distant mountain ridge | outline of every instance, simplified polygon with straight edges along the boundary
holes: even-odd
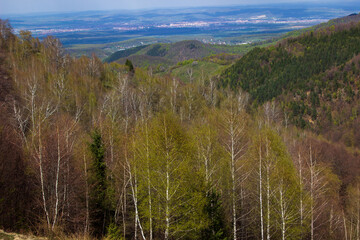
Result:
[[[162,64],[168,66],[173,65],[179,62],[191,59],[201,59],[209,56],[214,54],[225,53],[240,54],[243,48],[235,46],[218,45],[206,44],[196,40],[187,40],[173,43],[159,43],[127,49],[128,50],[118,51],[110,55],[108,58],[104,59],[105,62],[118,62],[122,64],[128,59],[133,61],[134,65],[140,67],[151,65]]]

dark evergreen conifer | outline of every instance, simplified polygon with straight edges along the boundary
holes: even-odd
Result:
[[[129,72],[132,72],[133,74],[134,70],[134,67],[131,61],[127,59],[125,63],[125,64],[128,68]]]
[[[209,221],[209,225],[204,229],[202,231],[201,235],[201,239],[208,240],[224,240],[228,239],[228,232],[226,228],[225,219],[223,210],[222,205],[219,194],[213,190],[211,192],[207,194],[206,199],[206,204],[204,207],[205,215],[208,217]]]
[[[106,165],[104,159],[105,153],[105,149],[104,145],[102,141],[101,135],[97,129],[91,134],[92,142],[90,145],[90,150],[92,154],[93,159],[92,164],[90,170],[91,172],[89,181],[90,185],[90,214],[91,224],[94,236],[100,237],[105,234],[105,230],[109,222],[109,208],[107,202],[107,194]]]

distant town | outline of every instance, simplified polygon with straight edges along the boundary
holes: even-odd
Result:
[[[296,19],[292,18],[284,19],[279,19],[271,17],[267,17],[266,15],[261,15],[259,16],[255,16],[248,19],[238,18],[240,19],[228,20],[208,21],[192,21],[172,22],[165,24],[158,24],[134,25],[130,25],[127,23],[113,23],[114,26],[109,26],[109,24],[102,26],[97,26],[93,28],[48,28],[44,27],[33,29],[26,29],[36,35],[37,34],[44,35],[58,33],[63,33],[82,32],[94,30],[105,29],[110,29],[120,31],[133,31],[156,28],[203,28],[216,27],[230,25],[236,25],[259,24],[278,24],[293,25],[292,28],[303,28],[307,26],[312,25],[318,24],[329,20],[325,18],[305,19]],[[14,31],[17,34],[24,29],[20,28],[15,28]]]

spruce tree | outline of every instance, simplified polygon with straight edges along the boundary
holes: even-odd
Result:
[[[97,129],[91,134],[92,142],[90,145],[90,150],[92,154],[93,159],[90,171],[91,171],[89,180],[90,184],[90,216],[92,229],[94,236],[98,237],[104,235],[107,224],[109,216],[107,216],[108,211],[106,191],[107,191],[106,169],[106,165],[104,159],[105,150],[104,145],[102,141],[101,135]]]
[[[224,240],[228,239],[228,232],[226,228],[224,209],[222,207],[222,203],[220,199],[220,194],[219,194],[214,190],[213,190],[207,194],[206,199],[206,205],[204,206],[204,210],[205,214],[209,220],[209,222],[208,226],[201,231],[201,239],[208,240]]]
[[[134,73],[134,67],[131,61],[127,59],[125,63],[125,64],[128,68],[129,72]]]

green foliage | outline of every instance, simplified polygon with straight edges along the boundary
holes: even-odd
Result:
[[[109,223],[110,217],[110,206],[107,192],[108,186],[106,169],[106,165],[104,160],[105,152],[105,148],[99,131],[96,128],[91,135],[92,142],[89,146],[93,157],[93,159],[90,171],[91,172],[89,180],[90,186],[90,200],[91,218],[93,233],[96,236],[101,236],[105,234],[105,229]]]
[[[191,68],[192,70],[192,78],[196,81],[200,82],[203,81],[208,82],[211,77],[219,73],[223,70],[225,66],[209,61],[198,61],[197,64],[178,66],[177,67],[170,70],[172,75],[177,77],[181,79],[184,82],[189,82],[189,78],[188,69]]]
[[[303,34],[299,37],[287,39],[276,45],[266,48],[255,48],[222,73],[220,77],[219,87],[229,87],[234,90],[241,88],[251,94],[253,101],[260,104],[275,98],[288,103],[283,106],[289,113],[291,122],[302,128],[306,127],[322,129],[328,129],[322,119],[326,114],[321,111],[320,106],[323,101],[328,105],[341,104],[343,99],[349,104],[353,104],[356,94],[357,86],[348,82],[355,75],[358,68],[356,57],[360,52],[360,24],[352,24],[322,29],[317,31]],[[347,117],[352,113],[348,112]]]
[[[204,225],[203,214],[202,210],[205,203],[205,199],[203,195],[202,182],[200,177],[193,167],[195,150],[191,144],[189,137],[181,126],[178,120],[173,114],[167,113],[160,114],[142,129],[139,129],[139,134],[135,143],[136,149],[134,167],[139,180],[139,208],[143,221],[146,230],[150,227],[149,218],[152,217],[153,227],[153,231],[159,231],[163,233],[168,229],[169,233],[174,236],[182,236],[186,230],[185,236],[192,238],[197,238],[200,228]],[[166,218],[169,218],[169,229],[167,227]],[[151,210],[150,212],[149,198],[151,198]]]
[[[189,60],[185,60],[177,63],[178,66],[184,66],[190,64],[191,64],[195,61],[192,59],[187,59]]]
[[[258,44],[230,45],[221,45],[205,44],[201,42],[193,40],[186,40],[168,44],[166,43],[159,43],[127,49],[123,51],[119,51],[111,55],[103,61],[107,62],[114,61],[124,63],[126,58],[130,58],[137,67],[145,67],[150,66],[154,67],[159,64],[176,67],[178,62],[183,62],[183,64],[187,64],[186,60],[192,59],[199,60],[206,58],[205,61],[209,61],[221,65],[228,65],[245,53],[251,50],[257,45],[268,45],[269,43],[262,42]]]
[[[209,222],[207,227],[201,230],[201,239],[206,240],[228,240],[228,230],[226,226],[224,211],[222,205],[220,198],[220,195],[213,190],[212,190],[207,194],[206,201],[206,205],[204,206],[204,210]]]
[[[111,63],[109,62],[113,62],[121,58],[124,58],[129,56],[135,54],[144,48],[148,46],[149,45],[142,45],[137,47],[126,49],[127,50],[118,51],[112,54],[108,57],[104,59],[104,62]]]
[[[235,64],[224,72],[221,77],[221,86],[224,87],[230,86],[233,90],[240,87],[246,91],[250,92],[253,97],[262,103],[280,95],[284,91],[288,91],[294,89],[308,90],[311,77],[337,64],[344,63],[354,55],[359,53],[360,37],[360,27],[358,26],[347,30],[336,32],[331,35],[324,34],[317,37],[309,35],[305,35],[294,39],[289,39],[283,44],[268,48],[256,48],[251,51],[242,58]],[[301,45],[303,49],[303,56],[296,56],[288,49],[295,45]]]
[[[165,56],[165,55],[167,52],[166,48],[165,48],[160,44],[155,44],[152,48],[148,50],[146,54],[150,56],[157,56],[161,57]]]
[[[222,65],[228,65],[232,64],[232,63],[240,58],[240,56],[238,55],[225,53],[221,53],[219,54],[214,54],[209,56],[203,59],[207,61],[208,61]]]
[[[260,180],[262,185],[262,198],[263,204],[262,208],[263,214],[263,220],[266,224],[269,220],[271,223],[271,235],[276,239],[282,239],[282,227],[285,223],[286,230],[285,235],[285,239],[301,239],[301,235],[308,230],[296,223],[300,218],[298,206],[301,197],[305,203],[305,198],[302,194],[302,190],[298,180],[296,169],[283,141],[279,135],[267,125],[258,131],[258,135],[254,135],[251,148],[249,152],[253,162],[252,165],[257,169],[252,173],[256,174],[251,178],[254,180],[252,187],[259,189]],[[256,217],[258,222],[262,221],[257,214],[261,211],[260,206],[257,206]],[[256,235],[259,235],[259,228],[254,229]],[[255,198],[254,201],[258,204],[259,200]],[[308,218],[302,220],[308,223]],[[267,189],[272,194],[267,194]],[[259,176],[261,166],[261,177]],[[261,194],[258,192],[257,198]],[[268,209],[267,203],[270,204]],[[267,216],[271,217],[268,220]]]
[[[126,64],[124,65],[128,67],[128,71],[132,73],[135,71],[134,68],[134,67],[131,61],[127,59],[125,63]]]
[[[116,224],[112,222],[112,224],[111,222],[107,228],[107,232],[106,239],[109,240],[119,240],[123,239],[120,227],[116,225]]]
[[[101,71],[100,80],[105,88],[111,88],[117,80],[120,72],[121,73],[124,72],[124,66],[117,63],[113,63],[109,64],[104,64],[103,70]]]

